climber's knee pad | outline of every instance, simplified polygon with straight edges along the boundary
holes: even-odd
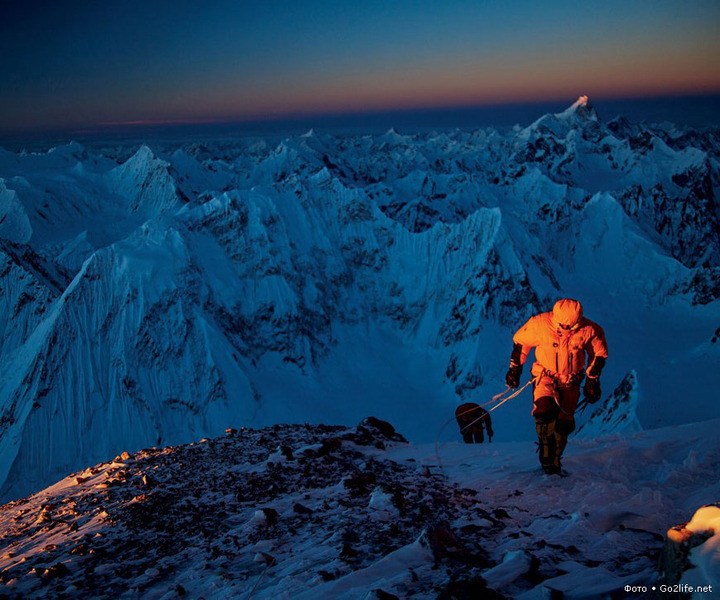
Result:
[[[535,419],[536,423],[548,423],[558,418],[558,408],[554,398],[549,396],[542,396],[535,399],[532,414]]]

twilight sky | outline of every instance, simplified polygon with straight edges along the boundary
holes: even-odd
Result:
[[[686,94],[720,93],[720,0],[707,0],[331,0],[64,0],[50,3],[36,0],[2,0],[0,7],[0,133],[92,126],[103,123],[237,120],[325,113],[567,99],[569,104],[581,93],[600,98]]]

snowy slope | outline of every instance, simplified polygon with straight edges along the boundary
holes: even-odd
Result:
[[[532,443],[414,445],[406,443],[389,424],[368,418],[355,428],[320,426],[277,426],[260,430],[229,430],[224,437],[166,449],[149,448],[79,472],[28,498],[0,507],[0,593],[9,598],[58,597],[327,598],[577,598],[658,597],[652,586],[678,584],[657,568],[668,528],[690,519],[697,507],[717,499],[720,492],[720,442],[717,436],[718,421],[582,440],[571,438],[566,457],[567,477],[547,476],[540,471]],[[682,584],[707,585],[720,566],[713,548],[720,536],[720,529],[700,513],[688,527],[711,531],[711,538],[694,550]],[[646,593],[625,594],[625,586],[646,586]]]
[[[397,424],[412,441],[430,441],[460,401],[483,401],[502,390],[513,331],[534,312],[549,309],[559,296],[579,297],[588,316],[605,327],[612,354],[602,382],[608,399],[631,371],[635,373],[634,429],[720,418],[712,372],[720,357],[720,239],[717,203],[719,145],[717,134],[618,121],[603,124],[585,98],[564,111],[511,131],[446,131],[415,135],[335,136],[314,132],[280,141],[245,140],[87,150],[74,142],[46,153],[0,153],[0,281],[4,311],[0,319],[0,499],[21,497],[72,471],[130,449],[186,442],[221,433],[230,421],[256,427],[282,422],[353,423],[370,412]],[[534,435],[527,394],[494,414],[498,441],[526,440]]]

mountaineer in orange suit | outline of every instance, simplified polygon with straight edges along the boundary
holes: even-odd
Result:
[[[580,302],[572,299],[561,299],[554,306],[552,312],[545,312],[530,318],[513,336],[514,344],[506,380],[508,387],[517,389],[528,353],[535,347],[535,361],[531,370],[533,381],[533,407],[532,414],[535,420],[539,444],[540,464],[547,474],[559,474],[561,470],[561,456],[566,446],[568,437],[575,427],[574,415],[580,396],[580,385],[587,374],[587,380],[584,387],[585,400],[592,404],[601,398],[601,391],[599,378],[608,356],[608,349],[603,329],[592,321],[584,317]]]

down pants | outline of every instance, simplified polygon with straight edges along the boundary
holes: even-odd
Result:
[[[581,378],[574,377],[569,381],[564,382],[545,372],[540,365],[535,365],[533,371],[539,370],[540,377],[535,380],[533,387],[533,407],[532,414],[535,420],[539,443],[540,462],[544,467],[552,467],[559,472],[560,466],[560,459],[565,449],[569,435],[575,428],[575,421],[574,416],[580,397],[580,386]],[[538,372],[534,372],[532,376],[537,377]]]
[[[563,384],[556,381],[552,376],[543,375],[533,384],[533,405],[532,416],[541,420],[552,420],[556,418],[562,421],[569,421],[574,423],[574,416],[580,397],[580,383]]]

